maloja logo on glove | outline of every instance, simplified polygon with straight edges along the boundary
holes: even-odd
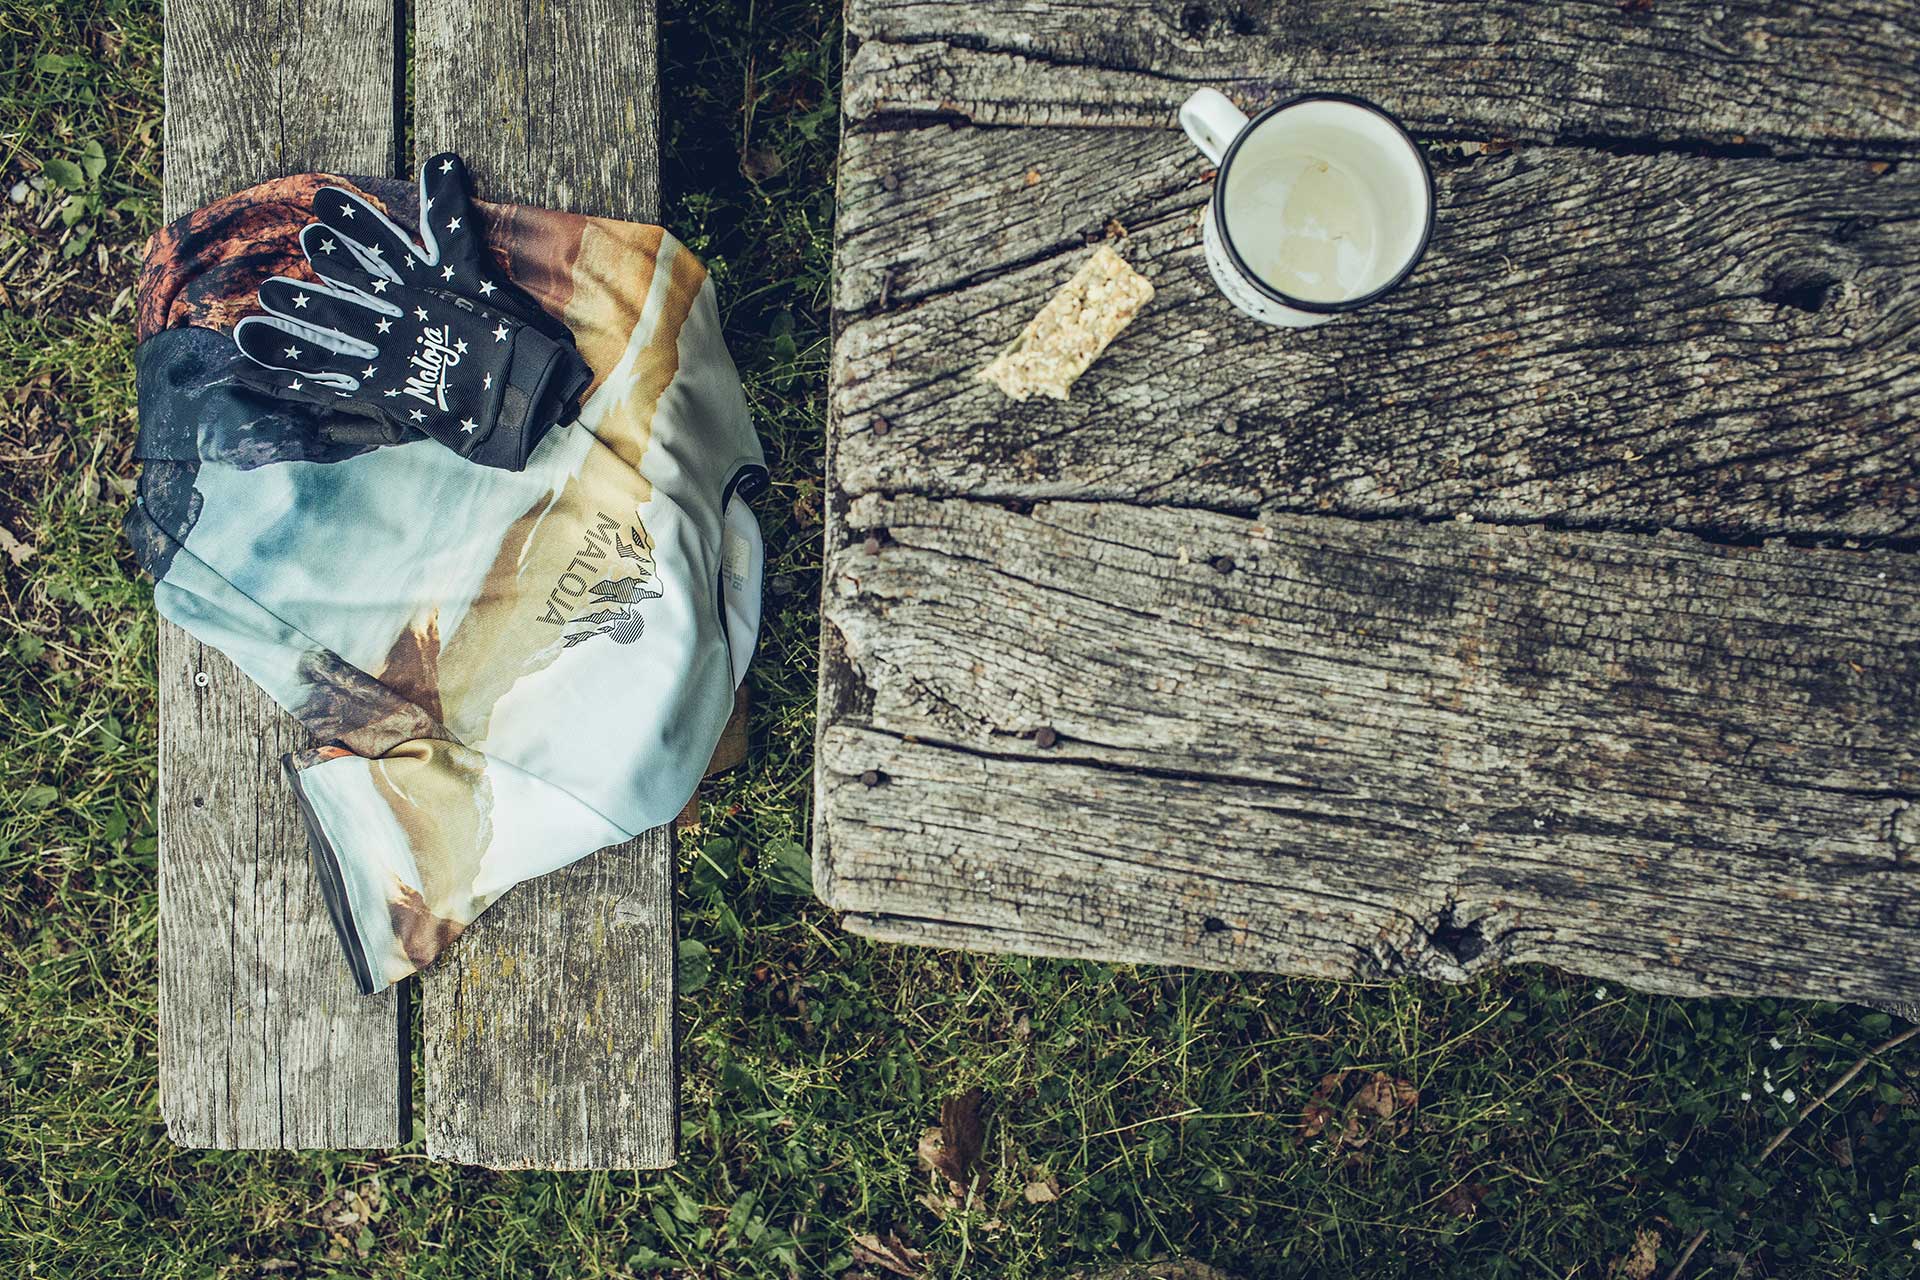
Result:
[[[446,391],[448,370],[459,364],[467,346],[465,342],[452,339],[447,326],[424,329],[415,341],[420,348],[411,358],[411,363],[419,372],[407,376],[404,393],[417,399],[434,405],[443,412],[447,411]]]
[[[567,329],[496,269],[458,157],[448,154],[429,159],[420,176],[420,244],[364,198],[341,187],[322,188],[313,199],[317,221],[303,229],[299,243],[317,282],[277,276],[263,282],[258,295],[265,315],[246,317],[234,329],[235,342],[256,366],[238,369],[235,380],[269,396],[320,406],[327,421],[340,412],[377,419],[390,444],[426,436],[483,465],[518,471],[551,427],[570,418],[592,378]],[[466,369],[456,383],[449,372],[464,363]]]

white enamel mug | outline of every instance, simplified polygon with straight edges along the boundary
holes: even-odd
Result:
[[[1223,94],[1210,88],[1195,92],[1180,109],[1179,120],[1190,138],[1217,166],[1216,184],[1203,224],[1204,256],[1218,288],[1241,310],[1266,323],[1290,327],[1314,326],[1380,299],[1407,279],[1425,252],[1434,225],[1435,189],[1427,161],[1405,129],[1382,109],[1360,98],[1334,93],[1308,93],[1277,104],[1250,119]]]

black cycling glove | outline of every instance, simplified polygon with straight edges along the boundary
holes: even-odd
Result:
[[[266,394],[372,418],[377,442],[426,436],[483,465],[518,471],[551,426],[571,418],[591,376],[565,328],[495,268],[469,197],[465,167],[456,155],[431,158],[421,170],[421,246],[364,199],[339,187],[322,188],[314,202],[319,221],[304,228],[300,245],[320,284],[276,276],[263,283],[258,295],[267,315],[246,317],[234,329],[235,342],[259,369],[244,369],[239,379]]]

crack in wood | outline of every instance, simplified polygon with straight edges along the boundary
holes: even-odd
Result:
[[[1170,126],[1177,103],[1197,83],[1226,88],[1252,109],[1304,87],[1353,91],[1388,103],[1416,129],[1539,141],[1559,136],[1617,138],[1624,145],[1682,144],[1909,154],[1920,139],[1920,119],[1906,52],[1919,37],[1910,6],[1879,0],[1839,21],[1811,25],[1806,15],[1784,15],[1757,0],[1626,16],[1613,4],[1574,4],[1545,10],[1511,0],[1464,11],[1449,4],[1402,4],[1388,26],[1369,15],[1311,5],[1261,4],[1238,19],[1190,24],[1184,8],[1155,0],[1118,0],[1104,7],[944,0],[855,0],[848,17],[847,113],[855,123],[884,112],[943,111],[987,123]]]
[[[1920,758],[1902,727],[1920,716],[1920,563],[1900,553],[1820,551],[1437,523],[1397,526],[1293,516],[1260,521],[1127,504],[1040,503],[1024,514],[979,501],[857,497],[845,518],[891,531],[885,555],[862,558],[858,583],[828,580],[827,614],[863,687],[861,715],[824,724],[818,778],[832,868],[824,893],[841,910],[973,920],[969,930],[889,924],[886,935],[997,947],[1001,930],[1046,933],[1057,952],[1353,976],[1401,973],[1456,978],[1498,962],[1547,959],[1664,990],[1894,993],[1912,980],[1900,809],[1920,784]],[[1722,936],[1729,911],[1781,935],[1766,951]],[[1037,723],[1057,729],[1056,745],[1041,753],[1025,737]],[[848,781],[864,769],[886,774],[884,795]],[[1410,850],[1424,851],[1413,883],[1393,880]],[[1806,927],[1808,914],[1847,925],[1832,937]],[[1231,576],[1209,566],[1220,553],[1237,561]]]

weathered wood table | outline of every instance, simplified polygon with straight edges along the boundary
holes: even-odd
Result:
[[[1288,3],[851,0],[841,175],[816,840],[818,891],[857,932],[919,943],[1361,978],[1408,973],[1456,979],[1500,962],[1543,961],[1650,990],[1910,1000],[1920,993],[1920,159],[1920,8],[1891,0],[1827,9],[1751,2],[1320,6]],[[1201,259],[1199,221],[1212,173],[1175,126],[1177,104],[1205,83],[1254,108],[1307,87],[1361,93],[1398,114],[1431,152],[1441,199],[1435,244],[1411,285],[1374,310],[1305,332],[1262,329],[1216,295]],[[1065,402],[1012,403],[973,376],[1107,237],[1159,292]]]
[[[658,218],[656,19],[652,0],[583,0],[545,7],[498,0],[167,0],[166,208],[170,217],[269,177],[310,170],[372,175],[413,172],[400,112],[412,13],[413,151],[459,150],[470,163],[478,195],[644,221]],[[405,1142],[410,1130],[410,983],[371,998],[356,995],[321,901],[279,756],[306,743],[300,729],[218,654],[167,624],[160,635],[160,1079],[162,1112],[175,1142],[214,1147],[383,1147]],[[423,1003],[425,1139],[431,1156],[500,1167],[623,1168],[671,1165],[676,1141],[672,844],[664,829],[516,889],[483,916],[417,984]]]

